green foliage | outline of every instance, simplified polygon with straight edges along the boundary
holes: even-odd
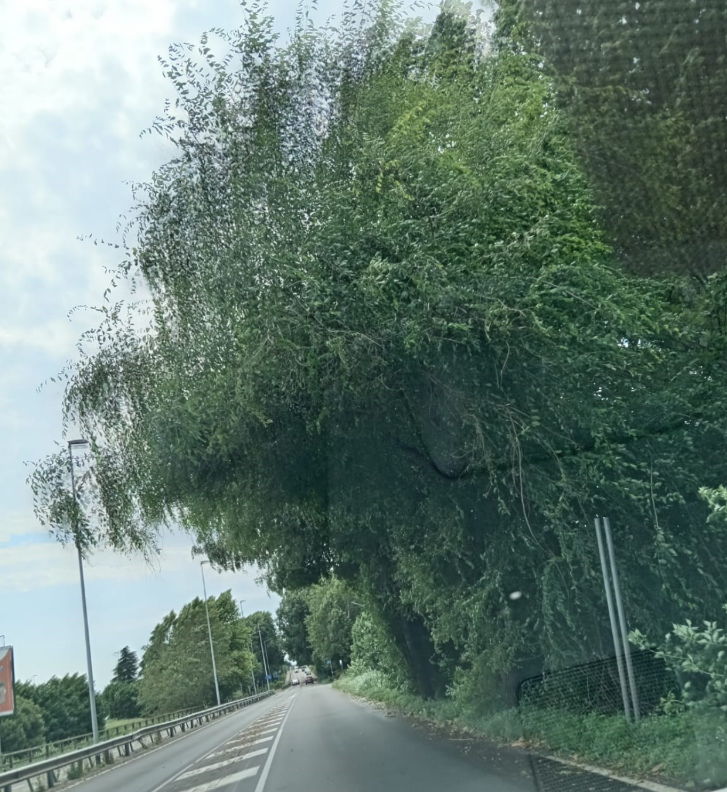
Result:
[[[22,695],[16,694],[15,701],[15,711],[14,715],[0,719],[0,740],[3,752],[8,753],[42,745],[45,741],[46,728],[42,710],[36,703]]]
[[[310,612],[306,597],[303,592],[285,590],[282,595],[276,614],[277,627],[280,638],[281,647],[288,656],[300,665],[312,663],[312,655],[306,627],[306,618]]]
[[[504,2],[492,41],[472,14],[444,9],[431,29],[407,24],[395,3],[354,4],[340,27],[315,28],[302,13],[288,44],[277,42],[270,17],[245,9],[239,30],[206,33],[198,50],[173,46],[163,66],[178,96],[152,128],[172,140],[178,154],[135,190],[134,222],[124,236],[120,276],[149,288],[148,304],[103,307],[103,323],[67,376],[66,413],[90,439],[102,506],[98,535],[124,548],[149,538],[141,529],[177,521],[194,534],[204,552],[221,565],[259,564],[277,591],[312,586],[325,600],[325,577],[356,588],[400,656],[416,689],[430,697],[469,677],[491,683],[527,656],[565,664],[603,653],[609,639],[591,517],[607,511],[612,521],[631,624],[660,630],[722,604],[727,593],[727,537],[697,492],[725,484],[724,274],[715,273],[698,287],[680,272],[664,281],[637,277],[620,266],[662,233],[660,213],[674,220],[676,232],[665,244],[671,250],[711,227],[721,234],[723,206],[687,142],[705,141],[691,109],[635,111],[642,148],[630,149],[619,135],[619,96],[635,106],[649,104],[626,37],[607,51],[617,69],[602,70],[595,105],[581,102],[583,80],[558,61],[565,52],[552,27],[561,4],[544,0],[546,29],[530,34],[522,3]],[[307,637],[318,657],[346,656],[350,616],[336,605],[333,630],[311,603]],[[585,14],[578,45],[632,32],[646,51],[651,23],[645,10],[619,34],[606,31],[615,2],[607,13]],[[596,167],[602,149],[633,173],[623,205],[615,194],[623,180]],[[655,175],[662,160],[676,183],[672,189]],[[612,139],[600,149],[601,112]],[[645,167],[647,190],[634,187]]]
[[[82,778],[85,774],[85,769],[83,761],[79,761],[71,765],[68,770],[66,776],[67,780],[78,780]]]
[[[359,671],[373,670],[382,672],[387,675],[392,684],[399,686],[406,685],[407,681],[406,667],[403,657],[388,633],[385,626],[374,617],[365,611],[358,615],[351,629],[351,667]]]
[[[656,656],[663,659],[676,673],[682,687],[682,699],[687,708],[700,709],[717,709],[727,713],[727,632],[715,622],[704,621],[702,626],[693,625],[688,619],[685,624],[675,624],[657,649]],[[648,645],[648,638],[636,630],[631,636],[632,641],[643,648]],[[669,702],[673,708],[677,702]],[[726,613],[727,606],[723,606]]]
[[[138,699],[143,711],[152,714],[173,712],[179,710],[212,706],[216,700],[204,601],[196,598],[181,609],[179,613],[171,612],[153,629],[149,643],[145,646],[141,664],[141,677],[138,682]],[[221,698],[227,700],[237,694],[250,677],[252,665],[252,657],[249,650],[251,635],[249,626],[239,617],[236,605],[229,590],[216,597],[210,597],[207,601]]]
[[[67,674],[60,678],[55,676],[43,684],[17,683],[16,688],[17,695],[30,700],[41,710],[45,727],[45,740],[51,742],[90,733],[92,729],[88,685],[86,676],[81,674]],[[102,712],[99,716],[99,728],[103,728],[104,718]]]
[[[40,521],[60,543],[78,546],[84,554],[95,547],[110,546],[118,550],[137,552],[149,557],[155,553],[155,532],[139,511],[130,516],[129,494],[116,488],[116,482],[121,480],[121,471],[115,466],[118,461],[109,450],[92,445],[90,452],[78,451],[73,455],[73,472],[75,480],[75,498],[71,470],[71,459],[65,450],[50,455],[35,465],[28,479],[33,495],[36,515]]]
[[[564,108],[603,210],[602,217],[618,251],[633,269],[650,274],[668,271],[689,272],[700,280],[724,265],[727,208],[723,187],[725,178],[723,98],[727,85],[723,32],[727,19],[727,8],[710,0],[644,0],[637,5],[627,0],[603,1],[584,13],[579,0],[523,0],[521,17],[531,25],[547,67],[557,80],[559,103]]]
[[[346,667],[351,661],[352,629],[358,609],[353,603],[354,595],[352,590],[342,581],[336,578],[331,578],[309,588],[306,597],[310,612],[305,621],[314,663],[321,672],[328,669],[327,663],[329,659],[333,669],[339,669],[341,660]]]
[[[104,689],[98,699],[98,704],[106,718],[119,719],[127,719],[138,718],[141,714],[141,709],[139,703],[139,686],[137,681],[119,681],[114,679]]]
[[[264,646],[270,673],[280,672],[284,661],[284,650],[271,613],[267,611],[258,611],[252,613],[243,620],[250,632],[252,652],[255,662],[254,671],[258,686],[265,685],[264,667],[261,650],[261,639]]]
[[[139,661],[136,652],[131,651],[128,646],[124,646],[120,652],[118,661],[114,671],[113,680],[120,682],[132,682],[137,679],[139,670]]]

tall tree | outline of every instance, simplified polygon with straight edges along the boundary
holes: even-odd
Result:
[[[269,666],[269,673],[279,673],[284,661],[284,652],[272,614],[267,611],[256,611],[245,617],[244,622],[249,630],[251,641],[251,650],[255,658],[255,673],[258,684],[264,683],[264,665],[262,657],[261,640],[265,653],[266,661]]]
[[[141,716],[141,708],[139,704],[139,686],[136,680],[122,682],[117,680],[112,680],[103,690],[98,700],[100,706],[106,718],[121,719],[135,718]]]
[[[283,650],[292,659],[301,664],[308,664],[312,662],[312,652],[310,647],[306,625],[306,619],[310,611],[305,593],[301,591],[291,591],[285,590],[283,594],[276,613],[277,626],[280,637],[280,643]]]
[[[137,653],[130,650],[127,645],[120,650],[119,658],[114,671],[113,680],[120,682],[133,682],[138,678],[139,664]]]
[[[319,669],[325,668],[328,662],[337,670],[341,662],[348,667],[351,660],[352,628],[360,609],[353,602],[353,592],[341,581],[334,578],[312,586],[307,593],[307,600],[310,612],[306,619],[306,626],[315,662]]]
[[[141,665],[142,673],[139,683],[139,700],[143,710],[152,713],[168,713],[183,709],[210,706],[215,703],[214,678],[204,602],[197,597],[181,609],[178,614],[171,612],[153,630],[149,644],[145,647]],[[230,591],[225,591],[218,598],[210,597],[207,602],[221,699],[227,700],[246,688],[252,666],[252,658],[249,650],[250,630],[240,618]]]

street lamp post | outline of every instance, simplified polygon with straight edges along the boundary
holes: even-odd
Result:
[[[264,646],[261,634],[259,624],[258,626],[258,632],[260,643],[262,660],[264,668],[266,679],[267,690],[269,691],[270,687],[269,682],[269,676],[268,667],[265,654]]]
[[[205,608],[207,624],[213,671],[216,696],[218,707],[221,703],[216,666],[213,643],[210,619],[207,598],[206,589],[203,566],[209,563],[208,561],[201,561],[200,564],[202,576]]]
[[[92,726],[93,742],[97,743],[99,739],[99,734],[94,685],[90,640],[85,588],[82,553],[76,530],[74,533],[78,559],[84,627],[86,650],[88,684]],[[78,503],[76,490],[73,454],[73,447],[77,446],[88,445],[87,440],[79,439],[68,441],[68,449],[71,477],[72,495],[76,508]]]
[[[255,681],[254,666],[251,670],[251,673],[253,685],[253,690],[256,696],[257,692],[256,683]],[[242,605],[247,600],[241,599],[239,601],[241,618],[244,618],[243,608]],[[252,643],[251,646],[252,648]]]

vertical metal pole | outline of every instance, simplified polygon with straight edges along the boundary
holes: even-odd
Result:
[[[264,652],[264,648],[262,639],[259,624],[258,626],[258,631],[261,649],[261,653],[263,665],[266,678],[267,689],[269,692],[269,683],[267,666]]]
[[[253,684],[253,689],[256,696],[257,694],[256,684],[254,674],[254,668],[252,668],[251,671],[252,680]],[[246,600],[239,600],[240,608],[241,618],[244,618],[243,610],[242,605]],[[251,642],[251,651],[252,649],[252,640]],[[253,655],[254,657],[254,652]]]
[[[89,696],[91,712],[93,740],[94,744],[99,741],[99,733],[96,706],[91,654],[89,629],[87,612],[83,566],[82,554],[79,546],[77,547],[83,614],[86,648],[88,678]]]
[[[627,720],[631,721],[631,716],[619,636],[614,608],[602,535],[600,517],[595,517],[595,526],[600,560],[613,641],[622,696],[624,711]]]
[[[92,663],[89,627],[88,621],[82,551],[79,544],[76,530],[74,530],[75,540],[77,549],[82,605],[86,650],[88,684],[92,726],[93,743],[97,743],[99,739],[99,734]],[[73,462],[72,446],[69,442],[68,449],[70,466],[72,490],[74,504],[77,508],[77,499],[75,483],[75,476]]]
[[[635,722],[640,720],[640,710],[630,649],[628,641],[628,633],[622,600],[613,544],[609,517],[603,517],[603,524],[611,569],[611,573],[617,612],[620,624],[622,642],[625,659],[634,717]]]
[[[218,681],[215,658],[209,613],[206,591],[206,587],[203,568],[204,562],[201,562],[200,566],[202,574],[204,599],[208,632],[212,663],[217,705],[220,706],[221,702]]]
[[[265,659],[268,671],[268,676],[272,676],[271,668],[270,665],[269,661],[269,657],[267,653],[267,645],[268,641],[267,640],[263,642],[263,646],[265,655]],[[268,688],[269,690],[269,686],[268,684]]]
[[[255,695],[257,695],[257,691],[255,678],[254,673],[254,665],[251,672],[253,684],[253,688]],[[251,652],[254,659],[254,654],[252,638],[251,641]]]

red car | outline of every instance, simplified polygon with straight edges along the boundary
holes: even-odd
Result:
[[[313,684],[315,681],[314,677],[311,675],[307,675],[305,679],[305,684]]]

